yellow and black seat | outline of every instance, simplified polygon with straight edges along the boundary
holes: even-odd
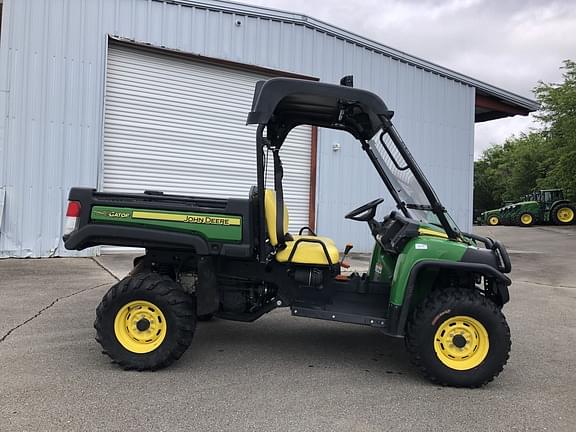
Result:
[[[278,250],[275,257],[278,262],[290,262],[300,264],[323,265],[337,264],[339,261],[339,251],[332,239],[325,237],[317,236],[289,235],[288,231],[289,217],[287,208],[284,204],[283,223],[283,229],[286,234],[284,242],[285,247]],[[265,217],[268,234],[271,245],[276,247],[279,243],[277,232],[277,217],[276,192],[267,188],[265,191]]]

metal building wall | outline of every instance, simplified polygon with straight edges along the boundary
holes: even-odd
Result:
[[[350,38],[316,24],[302,25],[295,14],[273,12],[227,2],[208,1],[106,0],[5,0],[0,53],[0,187],[6,188],[6,203],[0,237],[0,256],[41,256],[70,254],[62,248],[60,236],[67,191],[73,185],[94,187],[98,184],[102,139],[102,114],[104,102],[105,65],[108,34],[193,53],[315,76],[324,81],[336,82],[345,74],[354,74],[356,86],[377,91],[395,112],[398,128],[449,209],[464,229],[470,226],[473,151],[474,91],[472,87],[393,58],[363,40]],[[357,250],[368,250],[372,243],[365,225],[342,219],[346,211],[384,193],[362,152],[342,135],[331,131],[321,131],[319,138],[317,212],[317,230],[341,243],[353,240]],[[335,143],[342,144],[339,152],[331,149]]]

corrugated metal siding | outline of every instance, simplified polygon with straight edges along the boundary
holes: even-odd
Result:
[[[3,231],[0,237],[0,256],[43,256],[51,254],[69,254],[60,243],[61,223],[68,188],[75,185],[96,187],[102,140],[102,115],[107,34],[112,34],[152,44],[210,56],[320,77],[323,81],[336,82],[345,74],[354,73],[357,86],[375,91],[396,111],[398,128],[449,209],[463,228],[470,228],[472,173],[474,88],[401,62],[381,53],[308,26],[261,17],[151,0],[6,0],[4,4],[4,26],[0,49],[0,90],[8,91],[5,103],[0,100],[0,118],[4,123],[4,140],[0,139],[0,187],[6,185],[6,204]],[[386,195],[359,148],[348,139],[332,131],[320,131],[318,152],[317,223],[319,232],[331,236],[340,244],[353,240],[357,250],[368,250],[372,242],[365,225],[343,220],[345,211],[376,196]],[[341,151],[332,152],[334,142],[342,143]]]
[[[0,237],[0,256],[42,256],[58,254],[61,250],[60,239],[67,189],[73,185],[94,186],[97,177],[103,88],[103,55],[106,40],[102,32],[102,3],[89,1],[58,1],[8,0],[4,2],[3,30],[0,49],[0,88],[8,91],[6,106],[0,106],[0,117],[4,123],[4,143],[0,186],[6,185],[6,204],[3,231]]]

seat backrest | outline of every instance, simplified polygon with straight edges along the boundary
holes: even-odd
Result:
[[[276,202],[276,195],[275,191],[270,189],[266,189],[264,198],[265,216],[267,229],[270,242],[273,246],[278,245],[278,239],[276,229],[276,219],[277,215]],[[289,219],[288,210],[285,204],[284,206],[284,214],[283,221],[284,233],[288,232]]]

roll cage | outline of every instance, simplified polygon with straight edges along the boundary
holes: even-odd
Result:
[[[394,114],[377,95],[368,91],[345,86],[288,78],[275,78],[265,81],[259,81],[256,85],[251,112],[248,114],[247,124],[257,124],[256,154],[257,158],[257,183],[259,220],[264,221],[264,200],[265,150],[271,150],[274,163],[274,188],[276,192],[276,208],[283,209],[283,198],[282,183],[283,171],[279,151],[290,131],[300,125],[306,125],[346,131],[358,140],[396,203],[397,208],[407,217],[412,217],[410,209],[429,210],[434,213],[449,238],[454,239],[459,238],[459,230],[449,223],[446,211],[423,173],[394,127],[391,120]],[[428,200],[427,205],[406,203],[400,196],[395,185],[370,141],[378,133],[387,134],[406,165],[400,168],[393,157],[390,157],[397,167],[411,172]],[[277,218],[276,229],[279,246],[282,247],[287,239],[283,227],[283,211]],[[260,261],[265,261],[265,231],[264,224],[260,222],[258,236]],[[382,141],[387,154],[391,156],[390,151]]]

